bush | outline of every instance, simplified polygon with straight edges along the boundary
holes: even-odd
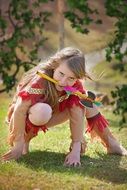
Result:
[[[116,86],[116,90],[112,91],[111,90],[111,94],[114,100],[112,103],[115,104],[115,107],[113,111],[116,115],[120,115],[121,117],[120,124],[123,125],[125,123],[127,123],[127,85],[123,84],[125,85],[120,86]]]

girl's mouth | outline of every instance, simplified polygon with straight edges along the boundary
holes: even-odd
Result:
[[[64,86],[58,85],[56,85],[57,90],[61,90],[60,91],[64,90]]]
[[[64,89],[64,86],[58,85],[59,88]]]

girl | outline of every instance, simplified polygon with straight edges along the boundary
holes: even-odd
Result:
[[[25,74],[18,87],[17,93],[9,109],[8,116],[8,120],[10,128],[9,142],[12,147],[10,151],[3,155],[3,160],[8,161],[6,160],[17,159],[23,154],[25,154],[28,152],[30,140],[37,135],[40,129],[45,131],[49,128],[64,122],[69,119],[70,121],[70,126],[72,142],[70,148],[70,153],[66,156],[64,164],[67,165],[80,165],[80,155],[85,152],[86,145],[85,141],[83,137],[84,127],[84,117],[86,117],[88,125],[86,131],[92,133],[96,133],[101,139],[103,143],[106,147],[108,153],[118,154],[123,155],[127,155],[127,151],[121,146],[113,136],[109,130],[107,120],[100,114],[95,105],[91,108],[83,106],[80,102],[80,98],[73,94],[67,94],[64,89],[65,86],[73,87],[77,89],[80,93],[87,93],[82,84],[80,79],[84,79],[88,78],[91,79],[86,72],[85,65],[85,61],[83,53],[77,49],[68,47],[58,52],[46,62],[37,66]],[[47,75],[57,81],[55,84],[37,75],[36,72],[39,70]]]

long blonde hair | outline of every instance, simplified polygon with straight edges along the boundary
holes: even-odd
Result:
[[[70,69],[75,75],[77,79],[87,78],[91,79],[89,75],[87,74],[85,66],[85,61],[84,54],[79,50],[75,48],[69,47],[67,47],[57,52],[54,56],[50,57],[46,63],[42,63],[30,70],[24,75],[22,80],[20,81],[23,83],[23,87],[27,85],[33,78],[38,70],[41,70],[46,74],[51,77],[53,77],[54,70],[64,61],[66,61],[67,64]],[[56,105],[58,101],[58,94],[56,90],[55,85],[47,80],[45,80],[45,94],[47,101],[52,107]]]

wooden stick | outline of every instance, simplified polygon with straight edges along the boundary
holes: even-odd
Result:
[[[58,81],[55,80],[45,74],[40,72],[41,71],[37,71],[37,74],[41,77],[48,80],[48,81],[52,82],[56,84],[58,84]],[[81,98],[86,99],[92,102],[94,101],[90,98],[88,98],[88,96],[84,94],[80,93],[82,92],[77,91],[76,92],[72,92],[72,94],[79,96]]]
[[[38,71],[37,70],[37,75],[38,75],[43,78],[48,80],[48,81],[52,82],[56,84],[58,84],[58,81],[55,80],[45,74]]]

